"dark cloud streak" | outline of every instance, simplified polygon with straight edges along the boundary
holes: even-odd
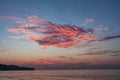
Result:
[[[99,40],[100,41],[110,40],[113,39],[120,38],[120,35],[115,35],[111,36],[108,36]]]
[[[120,56],[120,51],[107,50],[97,51],[93,50],[95,51],[90,51],[86,53],[76,55],[79,56],[92,55],[103,55],[116,56]]]

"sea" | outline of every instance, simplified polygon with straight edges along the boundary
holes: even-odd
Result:
[[[0,80],[120,80],[120,70],[32,70],[30,71],[0,71]]]

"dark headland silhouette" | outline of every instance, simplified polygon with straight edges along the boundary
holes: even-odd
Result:
[[[12,65],[0,64],[0,71],[9,70],[35,70],[35,68],[25,67],[18,66],[16,65]]]

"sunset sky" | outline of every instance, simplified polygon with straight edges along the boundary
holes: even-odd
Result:
[[[0,63],[3,64],[10,64],[27,65],[31,66],[38,65],[56,65],[60,64],[63,65],[74,66],[74,64],[80,66],[83,64],[99,65],[114,66],[114,67],[119,66],[120,68],[120,4],[119,6],[120,1],[118,0],[0,0]]]

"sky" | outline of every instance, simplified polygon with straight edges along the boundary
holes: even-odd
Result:
[[[78,66],[79,67],[83,66],[92,67],[89,65],[98,66],[113,67],[115,68],[120,67],[120,23],[119,25],[120,17],[120,4],[119,6],[120,1],[118,0],[0,0],[0,63],[3,64],[13,64],[31,66],[36,66],[40,68],[44,68],[45,66],[46,65],[53,68],[60,67],[70,66],[74,67]]]

